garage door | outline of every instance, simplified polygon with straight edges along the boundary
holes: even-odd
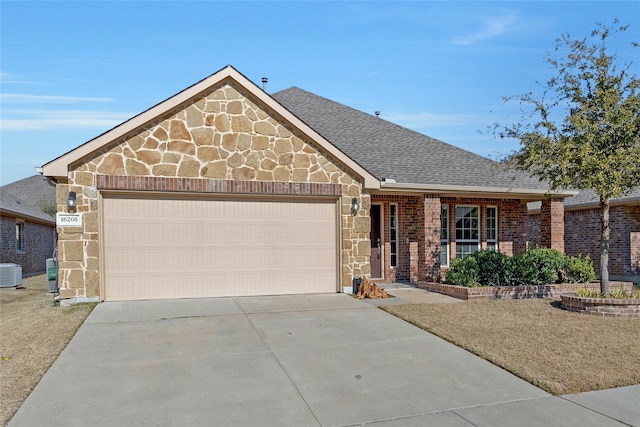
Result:
[[[107,196],[103,199],[105,290],[105,300],[154,299],[337,292],[337,248],[336,205],[334,201],[313,201],[219,200],[152,198],[125,196]]]

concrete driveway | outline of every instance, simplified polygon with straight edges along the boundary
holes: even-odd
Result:
[[[9,424],[13,426],[124,426],[139,425],[174,426],[339,426],[370,424],[378,426],[538,426],[542,425],[593,426],[624,425],[567,398],[553,397],[488,362],[363,302],[342,294],[323,295],[100,303]]]

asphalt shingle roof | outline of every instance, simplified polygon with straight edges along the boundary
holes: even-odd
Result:
[[[564,199],[565,208],[571,209],[571,208],[579,210],[584,206],[599,206],[599,197],[594,190],[581,190],[577,195],[568,197]],[[613,199],[609,202],[616,204],[621,203],[625,203],[629,201],[636,202],[640,201],[640,187],[636,187],[628,194],[620,198]],[[534,211],[539,210],[541,206],[540,202],[529,202],[527,205],[529,211]]]
[[[526,174],[506,170],[496,162],[404,127],[303,90],[293,87],[273,94],[272,97],[313,129],[380,180],[384,178],[395,179],[397,183],[427,185],[447,185],[485,187],[514,188],[532,190],[548,190],[548,185]]]
[[[25,217],[37,219],[49,223],[55,223],[55,219],[42,211],[38,208],[16,197],[3,189],[0,189],[0,210],[10,212],[20,217]]]
[[[565,206],[569,207],[571,206],[587,204],[599,204],[599,196],[592,190],[581,190],[579,194],[569,197],[565,199]],[[627,200],[640,200],[640,187],[636,187],[628,194],[620,198],[610,200],[613,202],[617,202]]]
[[[39,175],[35,175],[30,177],[4,185],[0,189],[5,191],[12,195],[29,204],[36,207],[44,205],[55,206],[56,204],[56,187],[49,184],[43,176]]]

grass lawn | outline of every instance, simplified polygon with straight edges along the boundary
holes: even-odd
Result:
[[[47,278],[45,274],[24,279],[21,288],[0,288],[0,403],[0,426],[7,423],[71,339],[79,327],[95,306],[95,304],[80,304],[70,307],[61,307],[54,303],[53,295],[47,293]]]
[[[401,318],[476,354],[553,394],[566,394],[640,384],[640,320],[605,318],[569,312],[559,308],[560,300],[536,299],[508,300],[468,301],[456,304],[419,304],[387,306],[380,307]]]

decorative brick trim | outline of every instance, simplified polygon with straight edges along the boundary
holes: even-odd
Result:
[[[583,287],[594,288],[599,288],[599,284],[595,283],[589,284],[582,284],[568,283],[534,286],[523,286],[469,287],[459,286],[430,282],[418,282],[417,286],[423,289],[444,294],[450,296],[464,300],[475,299],[501,299],[550,298],[559,296],[564,293],[575,292],[579,288]],[[610,287],[617,289],[621,287],[629,292],[632,290],[633,284],[629,282],[610,282]]]
[[[576,295],[561,295],[562,303],[562,307],[567,310],[577,312],[584,314],[594,315],[604,317],[627,318],[640,319],[640,299],[589,298],[574,296]]]
[[[342,196],[342,185],[325,183],[247,181],[190,178],[136,176],[104,175],[96,175],[97,190],[151,191],[186,192],[205,193],[217,193],[279,195],[322,196],[328,196],[337,197]]]

